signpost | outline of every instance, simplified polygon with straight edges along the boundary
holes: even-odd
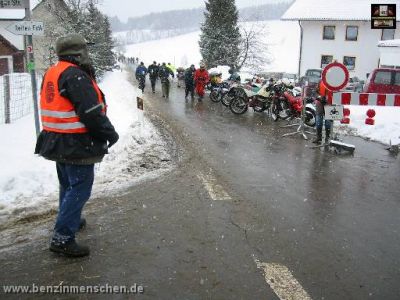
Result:
[[[327,88],[333,92],[341,91],[347,84],[349,80],[349,73],[346,67],[342,64],[337,62],[333,62],[325,67],[322,73],[322,82]],[[333,122],[336,120],[343,120],[343,105],[325,105],[325,120],[332,120],[332,136],[333,134],[333,128],[334,130]],[[348,152],[353,153],[355,149],[354,145],[343,143],[337,140],[337,138],[329,141],[329,146],[334,147],[336,152],[339,153],[343,150],[350,151]]]
[[[12,24],[5,29],[12,33],[18,35],[44,35],[44,27],[43,22],[33,21],[21,21]]]
[[[26,46],[27,68],[31,76],[32,94],[33,98],[34,112],[36,135],[38,136],[40,132],[40,128],[38,108],[37,87],[37,83],[36,78],[34,57],[33,48],[33,35],[44,35],[44,27],[43,22],[31,21],[30,0],[0,0],[0,9],[25,9],[25,20],[20,22],[15,23],[6,28],[9,31],[17,35],[24,35],[26,38]]]

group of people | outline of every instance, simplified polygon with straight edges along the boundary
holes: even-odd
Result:
[[[162,97],[169,98],[169,94],[171,81],[171,77],[175,79],[175,72],[178,79],[178,86],[179,88],[184,81],[185,89],[185,99],[188,99],[190,94],[192,101],[195,96],[195,91],[200,102],[204,98],[206,85],[210,81],[210,77],[204,63],[200,63],[199,69],[196,69],[194,64],[185,70],[185,69],[181,67],[177,69],[170,63],[166,64],[167,63],[157,64],[155,60],[153,63],[146,68],[143,62],[135,69],[135,76],[139,83],[139,87],[144,93],[146,75],[149,74],[149,78],[151,83],[152,92],[155,93],[155,89],[157,80],[160,79],[162,88]]]

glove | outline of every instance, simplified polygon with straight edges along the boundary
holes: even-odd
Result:
[[[113,136],[108,140],[108,148],[110,148],[119,140],[119,136],[117,132],[114,132]]]

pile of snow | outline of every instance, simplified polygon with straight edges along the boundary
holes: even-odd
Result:
[[[120,136],[119,142],[113,146],[101,164],[96,166],[96,174],[93,195],[111,195],[136,181],[155,176],[171,166],[167,163],[153,167],[143,168],[139,166],[146,162],[145,155],[167,162],[171,159],[166,148],[166,143],[152,124],[144,117],[142,112],[136,108],[136,96],[140,93],[127,81],[127,72],[109,72],[105,77],[100,86],[105,94],[108,106],[108,115]],[[0,224],[11,219],[33,214],[43,213],[58,207],[58,182],[55,167],[55,163],[33,154],[36,141],[33,114],[31,114],[13,123],[0,125],[0,134],[4,142],[0,148]]]
[[[371,139],[371,140],[380,142],[388,145],[390,142],[394,145],[400,144],[400,108],[398,107],[365,106],[347,106],[350,110],[350,124],[346,125],[357,135]],[[375,125],[366,125],[365,122],[367,110],[373,108],[376,112],[375,121]]]
[[[222,81],[223,80],[225,80],[229,78],[230,76],[229,71],[230,67],[228,66],[219,66],[212,68],[208,70],[208,73],[211,74],[221,74]]]

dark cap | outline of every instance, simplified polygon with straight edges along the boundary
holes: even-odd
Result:
[[[64,36],[57,39],[56,44],[56,53],[58,56],[77,55],[82,55],[85,50],[87,53],[87,43],[85,39],[82,35],[78,34],[70,34],[65,36]]]

